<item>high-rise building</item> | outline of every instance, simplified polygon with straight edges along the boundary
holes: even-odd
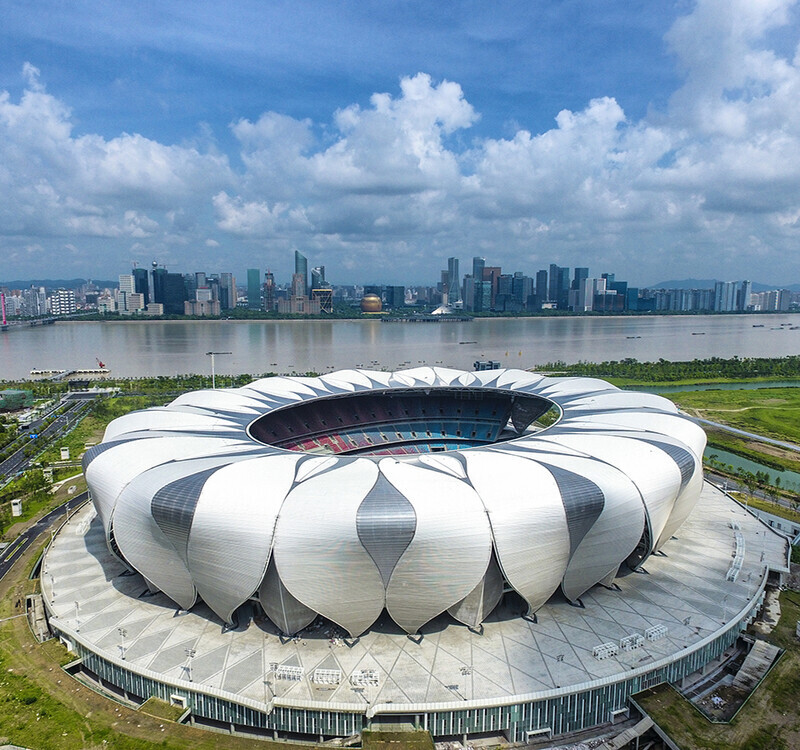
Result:
[[[390,308],[403,307],[405,304],[405,286],[386,286],[384,293],[386,306]]]
[[[448,301],[451,305],[461,301],[461,284],[459,272],[459,259],[451,256],[448,260]]]
[[[752,282],[748,280],[741,281],[741,286],[738,293],[737,306],[737,310],[744,311],[748,310],[751,304],[752,290]]]
[[[514,309],[519,311],[528,309],[528,301],[534,292],[533,279],[525,275],[521,272],[515,272],[513,277],[512,286],[512,292],[515,304]]]
[[[237,298],[234,277],[232,273],[222,272],[219,277],[219,300],[221,309],[232,309],[236,307]]]
[[[158,267],[156,261],[153,261],[153,265],[151,273],[151,301],[159,304],[163,304],[164,298],[164,284],[167,273],[166,268]]]
[[[135,278],[133,274],[120,274],[118,278],[119,282],[118,299],[118,307],[120,311],[128,311],[130,307],[128,303],[131,295],[136,293],[135,286]]]
[[[185,300],[195,300],[196,290],[198,289],[197,280],[197,274],[183,274],[185,293]],[[205,282],[205,274],[202,274],[202,278]],[[204,283],[203,287],[207,288],[207,284]]]
[[[147,269],[143,268],[134,268],[132,271],[135,287],[134,291],[139,294],[142,294],[146,306],[150,301],[150,288]]]
[[[135,282],[135,278],[133,274],[120,274],[118,278],[119,280],[119,291],[128,294],[136,293]]]
[[[732,281],[726,282],[721,282],[717,281],[715,285],[714,295],[714,310],[721,312],[729,312],[736,310],[736,282]]]
[[[548,300],[552,302],[557,302],[559,291],[559,284],[560,270],[557,264],[550,264],[549,269]]]
[[[496,296],[498,292],[498,283],[502,272],[500,267],[493,267],[485,266],[483,270],[483,280],[489,282],[491,290],[489,307],[483,309],[490,309],[494,307]]]
[[[534,296],[534,309],[540,309],[544,303],[548,301],[548,272],[545,268],[536,272]]]
[[[73,289],[59,289],[51,292],[50,303],[50,311],[52,315],[63,315],[75,313],[77,310],[75,292]]]
[[[328,287],[325,276],[325,265],[312,268],[311,273],[311,289],[323,289]]]
[[[162,294],[161,298],[155,301],[163,304],[164,314],[169,314],[180,315],[184,314],[184,303],[187,298],[185,281],[183,275],[178,273],[167,273],[165,270],[163,276],[160,276],[162,284],[161,288]]]
[[[586,267],[576,267],[574,270],[573,281],[572,279],[571,289],[575,290],[579,290],[581,288],[581,284],[583,280],[589,278],[589,269]]]
[[[306,256],[305,256],[296,250],[294,252],[295,274],[301,274],[303,281],[303,290],[302,295],[307,296],[309,288],[308,279],[308,264]]]
[[[473,276],[467,273],[463,278],[462,286],[463,284],[462,299],[464,309],[468,311],[474,311],[475,290]]]
[[[249,268],[247,271],[247,308],[253,310],[257,310],[261,308],[261,293],[260,270],[256,268]]]
[[[305,282],[303,274],[299,272],[295,272],[292,277],[291,293],[293,297],[306,297],[305,288]]]
[[[268,269],[265,274],[265,278],[263,288],[263,306],[265,311],[270,312],[274,311],[276,302],[275,297],[275,287],[274,274]]]

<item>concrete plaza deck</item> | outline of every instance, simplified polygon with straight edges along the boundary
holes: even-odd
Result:
[[[146,595],[147,587],[140,575],[128,573],[106,548],[101,525],[90,504],[74,515],[55,538],[44,559],[41,579],[54,630],[71,633],[94,652],[131,670],[157,674],[171,684],[191,681],[193,690],[225,691],[250,703],[308,706],[325,704],[337,710],[364,711],[367,704],[417,705],[499,700],[573,686],[626,673],[681,653],[719,631],[753,605],[768,571],[786,569],[786,541],[709,483],[690,517],[660,554],[647,559],[643,572],[616,579],[618,590],[597,586],[582,597],[584,608],[572,606],[557,594],[538,612],[535,624],[519,617],[520,600],[510,595],[486,621],[482,635],[471,631],[444,614],[422,628],[423,638],[411,640],[384,615],[373,628],[354,642],[321,617],[294,639],[284,639],[267,619],[243,616],[241,626],[227,630],[202,602],[189,612],[180,611],[164,594]],[[644,632],[663,625],[667,634],[599,661],[593,654],[593,648]],[[742,565],[735,581],[727,580],[738,549]]]

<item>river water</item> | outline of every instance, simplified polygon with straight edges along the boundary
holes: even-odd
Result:
[[[45,327],[22,327],[0,334],[0,379],[28,378],[31,369],[82,369],[96,367],[95,357],[103,361],[115,377],[210,373],[209,351],[232,352],[216,357],[216,374],[324,371],[358,366],[388,370],[425,364],[470,369],[476,359],[500,360],[501,366],[525,368],[550,362],[604,361],[632,357],[641,361],[680,360],[709,357],[783,356],[800,352],[800,330],[789,330],[800,318],[792,315],[720,315],[712,316],[586,317],[477,319],[469,323],[383,323],[379,320],[285,321],[181,321],[61,322]]]
[[[705,459],[713,458],[721,463],[730,467],[733,472],[739,468],[752,473],[763,472],[769,476],[769,483],[775,485],[776,478],[780,478],[780,486],[785,489],[796,493],[800,492],[800,474],[789,470],[775,469],[710,445],[705,451]]]

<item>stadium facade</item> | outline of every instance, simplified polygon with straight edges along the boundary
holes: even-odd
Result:
[[[103,443],[87,452],[83,466],[99,521],[90,526],[105,548],[94,556],[146,581],[149,595],[171,600],[177,609],[238,630],[265,614],[281,641],[324,623],[342,628],[352,648],[375,639],[381,628],[396,627],[420,644],[430,632],[468,632],[471,639],[522,628],[516,639],[536,638],[537,612],[604,608],[602,592],[645,586],[634,573],[666,565],[662,551],[693,511],[703,491],[702,462],[705,434],[663,397],[622,391],[601,380],[545,377],[518,370],[469,372],[427,367],[393,373],[350,370],[317,377],[269,377],[239,389],[188,393],[165,407],[126,415],[109,424]],[[50,598],[51,625],[80,653],[84,667],[102,682],[141,697],[183,695],[197,718],[241,728],[321,736],[353,734],[374,718],[405,716],[440,736],[503,731],[514,741],[543,730],[558,734],[606,722],[624,708],[629,695],[654,683],[681,679],[722,654],[757,611],[769,571],[761,565],[761,575],[740,592],[733,615],[680,645],[656,644],[647,666],[628,665],[612,642],[598,643],[589,650],[598,664],[610,655],[615,668],[554,679],[550,689],[513,694],[508,690],[482,689],[453,703],[426,692],[422,701],[403,700],[402,674],[397,670],[383,693],[379,669],[344,670],[284,664],[280,649],[267,670],[272,678],[307,680],[308,695],[265,694],[262,701],[220,688],[198,687],[139,664],[114,657],[71,623]],[[620,639],[618,648],[629,651],[666,637],[669,606],[662,606],[660,620]],[[338,700],[319,700],[319,680],[328,680]],[[360,700],[342,701],[340,684],[348,681]],[[786,557],[782,546],[774,541],[778,561]],[[463,663],[462,675],[471,674],[476,665]]]

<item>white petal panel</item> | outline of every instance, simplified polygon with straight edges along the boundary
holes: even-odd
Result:
[[[663,451],[651,444],[629,438],[585,433],[562,435],[557,439],[560,444],[571,447],[619,469],[631,479],[640,492],[648,517],[653,540],[657,539],[663,531],[681,487],[681,473],[675,461]]]
[[[118,497],[126,485],[141,473],[164,462],[190,458],[223,451],[252,450],[252,444],[235,440],[186,436],[182,437],[164,437],[120,442],[99,455],[91,462],[86,470],[87,483],[91,491],[94,504],[108,534],[110,518]]]
[[[222,411],[240,412],[244,414],[258,414],[264,407],[264,402],[258,399],[248,397],[236,390],[207,390],[181,395],[172,402],[169,406],[189,405],[213,410],[218,409]]]
[[[202,415],[170,410],[165,408],[134,412],[124,415],[112,421],[106,429],[103,440],[108,441],[120,435],[141,430],[173,430],[171,429],[206,431],[206,430],[239,428],[239,424],[235,421],[222,419],[212,415]]]
[[[281,581],[293,596],[305,605],[345,628],[353,636],[359,635],[376,620],[384,606],[384,588],[379,571],[359,539],[356,522],[358,508],[378,478],[376,463],[365,458],[341,462],[334,470],[312,477],[298,485],[291,491],[284,502],[276,528],[273,554]]]
[[[517,369],[469,372],[426,366],[394,373],[350,369],[319,377],[266,377],[240,389],[207,390],[181,396],[168,406],[127,415],[109,424],[104,442],[88,452],[83,462],[93,501],[108,533],[112,526],[122,556],[154,585],[188,607],[198,591],[217,614],[228,620],[239,605],[257,591],[269,615],[286,632],[297,632],[318,612],[357,635],[376,619],[385,603],[395,621],[411,633],[446,609],[463,622],[478,624],[496,600],[499,569],[535,611],[559,584],[573,601],[597,581],[609,582],[641,538],[646,514],[656,549],[667,542],[690,513],[701,491],[704,433],[665,399],[651,394],[624,392],[599,379],[549,378]],[[418,399],[438,389],[475,388],[501,399],[515,393],[547,399],[562,410],[559,422],[539,434],[527,433],[497,446],[403,457],[316,455],[261,444],[250,437],[246,427],[263,414],[319,399],[387,389],[414,390]],[[523,429],[537,411],[533,403],[518,401],[513,410],[516,428]],[[443,415],[436,433],[452,427],[458,415]],[[343,452],[358,443],[340,442]]]
[[[270,619],[285,635],[293,635],[307,626],[317,617],[317,613],[304,605],[291,595],[281,581],[273,559],[269,563],[266,574],[258,592],[259,601]]]
[[[564,407],[571,409],[594,409],[600,411],[615,409],[652,409],[668,413],[677,413],[677,408],[673,403],[662,397],[653,394],[615,390],[588,395],[584,397],[577,395],[566,400],[558,402]]]
[[[692,511],[702,490],[703,478],[702,464],[698,461],[696,468],[690,481],[675,501],[672,512],[659,538],[655,543],[654,548],[657,551],[674,535]]]
[[[541,607],[559,586],[569,561],[570,543],[565,511],[557,483],[550,472],[531,459],[520,456],[470,450],[466,455],[467,470],[472,484],[479,495],[488,514],[498,560],[508,582],[528,602],[531,613]]]
[[[455,619],[473,629],[478,628],[497,605],[502,597],[504,583],[502,573],[496,560],[492,555],[485,574],[477,586],[464,599],[447,609],[448,613]]]
[[[297,463],[303,458],[301,454],[255,458],[228,465],[216,472],[206,481],[197,503],[188,544],[188,561],[190,570],[200,596],[223,620],[230,622],[234,610],[255,592],[264,577],[272,545],[273,533],[282,503],[291,488]]]
[[[380,460],[380,469],[386,478],[412,505],[417,518],[414,537],[395,567],[386,591],[386,606],[394,621],[409,633],[414,633],[428,621],[468,595],[480,581],[486,571],[491,551],[490,529],[483,506],[475,490],[465,482],[440,472],[389,459]]]
[[[619,428],[627,428],[667,435],[680,441],[690,447],[696,456],[701,456],[705,447],[706,441],[705,433],[697,424],[677,414],[663,413],[648,411],[611,411],[595,413],[581,412],[574,417],[566,413],[559,425],[579,428],[585,424],[598,425],[613,430]]]

